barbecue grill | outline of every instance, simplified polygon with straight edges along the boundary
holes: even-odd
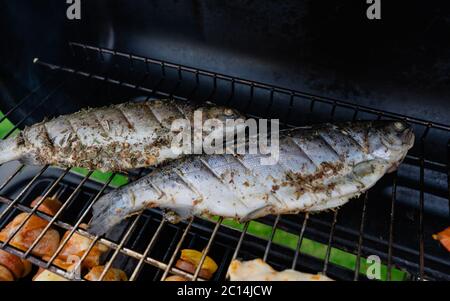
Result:
[[[182,249],[189,248],[202,251],[202,263],[207,254],[218,263],[219,269],[214,275],[213,280],[225,280],[229,263],[235,258],[251,259],[261,258],[278,270],[289,268],[314,273],[320,272],[336,280],[369,280],[365,274],[368,256],[375,255],[381,259],[383,280],[450,280],[450,261],[447,253],[431,236],[448,226],[450,211],[450,126],[444,122],[409,114],[343,98],[335,98],[241,77],[160,59],[139,49],[135,52],[128,46],[110,46],[100,40],[89,44],[82,40],[63,42],[56,55],[39,51],[26,57],[34,79],[28,81],[26,91],[21,98],[15,91],[1,101],[3,115],[0,122],[11,124],[3,140],[19,130],[44,118],[74,111],[82,107],[122,102],[129,99],[172,98],[184,101],[202,102],[208,101],[238,109],[248,117],[261,118],[278,118],[284,128],[323,122],[369,119],[395,119],[407,121],[415,127],[416,144],[396,173],[387,175],[365,194],[338,209],[320,213],[266,217],[240,225],[221,219],[196,218],[176,224],[165,221],[159,209],[149,209],[121,223],[114,233],[99,237],[92,236],[79,225],[89,222],[92,206],[102,194],[115,188],[122,178],[132,181],[148,173],[148,168],[131,172],[127,175],[104,174],[100,177],[98,172],[75,169],[61,169],[53,166],[33,167],[13,162],[0,165],[0,229],[21,212],[35,214],[49,222],[47,229],[53,227],[63,232],[77,233],[92,239],[91,248],[98,242],[107,246],[109,250],[101,259],[107,268],[116,267],[124,270],[131,280],[161,280],[171,274],[181,275],[193,280],[204,280],[199,277],[199,268],[191,274],[176,268],[175,263]],[[78,280],[74,275],[53,265],[57,254],[46,261],[31,254],[32,247],[24,252],[12,247],[8,242],[0,243],[0,248],[30,261],[35,265],[52,271],[69,279]],[[64,204],[57,214],[50,216],[33,209],[30,204],[38,196],[57,196]]]

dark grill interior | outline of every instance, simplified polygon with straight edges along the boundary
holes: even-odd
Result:
[[[122,223],[120,230],[107,237],[93,237],[78,226],[89,221],[91,206],[102,193],[111,189],[109,185],[114,175],[104,185],[89,178],[91,173],[83,177],[70,171],[47,166],[40,168],[8,163],[0,167],[0,188],[1,200],[0,227],[4,227],[18,212],[32,212],[44,218],[61,230],[70,230],[92,238],[108,246],[110,250],[103,258],[105,266],[122,268],[132,280],[158,280],[169,272],[197,279],[199,270],[192,276],[173,267],[181,249],[188,248],[203,250],[220,265],[214,280],[223,280],[231,258],[263,258],[276,269],[294,268],[306,272],[321,272],[336,280],[366,280],[365,275],[360,273],[360,259],[377,254],[387,268],[387,280],[391,279],[393,268],[405,271],[408,279],[450,280],[450,263],[447,253],[431,236],[448,226],[450,214],[450,126],[401,115],[397,112],[382,111],[337,100],[198,69],[109,49],[77,43],[69,43],[67,57],[59,62],[43,57],[34,60],[44,82],[10,108],[1,108],[7,117],[20,129],[44,118],[71,112],[92,104],[118,103],[133,98],[167,97],[198,102],[210,101],[231,106],[244,112],[248,117],[279,118],[285,127],[332,121],[366,119],[403,119],[415,126],[416,144],[397,172],[386,176],[366,194],[336,210],[317,214],[302,214],[290,216],[270,216],[257,221],[272,227],[269,241],[247,233],[248,222],[243,232],[227,227],[221,219],[216,222],[199,218],[174,225],[161,220],[161,213],[157,210],[149,210]],[[64,203],[63,210],[53,217],[38,213],[28,206],[38,195],[51,196],[56,194]],[[71,276],[51,264],[57,255],[46,261],[15,249],[3,242],[0,247],[19,256],[26,257],[35,264],[66,276]],[[326,245],[324,260],[302,253],[299,249],[306,238]],[[337,248],[355,255],[356,266],[351,270],[329,260]],[[295,250],[278,244],[273,241],[279,229],[294,234],[298,239]],[[67,106],[61,99],[77,99],[78,107]],[[148,170],[140,170],[130,174],[131,180],[141,176]]]

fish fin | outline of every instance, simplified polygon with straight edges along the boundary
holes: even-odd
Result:
[[[182,221],[188,219],[186,218],[192,217],[192,214],[181,214],[173,210],[168,209],[164,209],[163,212],[163,217],[169,222],[173,224],[176,224]]]
[[[272,205],[265,205],[265,206],[258,208],[252,211],[245,216],[239,219],[240,224],[241,223],[244,223],[250,220],[252,220],[262,216],[266,214],[265,213],[268,209],[272,207]]]
[[[16,160],[22,160],[24,156],[24,152],[22,147],[21,146],[22,135],[20,133],[18,136],[12,137],[5,140],[0,141],[0,164]]]
[[[145,208],[126,208],[130,200],[124,199],[124,195],[121,190],[116,190],[104,195],[92,206],[92,215],[93,215],[88,227],[88,232],[92,234],[100,236],[108,232],[112,228],[126,218],[132,215],[137,214]]]

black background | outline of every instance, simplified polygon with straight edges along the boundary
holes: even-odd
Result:
[[[65,0],[19,1],[0,1],[0,33],[3,41],[0,45],[0,87],[3,101],[13,102],[43,79],[36,73],[31,61],[35,56],[57,59],[64,54],[63,47],[67,41],[78,41],[135,53],[226,74],[238,76],[320,95],[333,97],[443,123],[450,123],[449,105],[450,43],[450,17],[444,1],[381,1],[381,20],[368,20],[366,14],[367,4],[365,0],[340,1],[221,1],[175,0],[166,1],[82,0],[82,19],[71,21],[66,18],[67,5]]]

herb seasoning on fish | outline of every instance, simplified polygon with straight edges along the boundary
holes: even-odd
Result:
[[[328,124],[295,130],[280,139],[280,158],[276,165],[260,165],[260,155],[214,155],[191,157],[173,162],[126,186],[107,194],[100,198],[93,207],[93,217],[89,231],[95,234],[102,234],[127,217],[149,207],[159,207],[170,213],[165,217],[174,222],[194,215],[216,215],[244,221],[261,217],[270,214],[288,214],[303,211],[320,211],[340,206],[372,187],[385,173],[395,170],[402,161],[414,142],[414,135],[410,126],[405,123],[396,121],[368,121],[352,123]]]
[[[81,167],[106,171],[125,171],[131,169],[156,165],[168,160],[180,157],[183,154],[175,154],[171,148],[172,139],[176,134],[171,128],[171,121],[178,119],[192,120],[195,111],[200,111],[209,118],[215,118],[222,121],[243,118],[240,114],[228,108],[207,104],[200,106],[195,106],[186,102],[171,100],[151,100],[137,103],[131,102],[112,106],[92,109],[85,109],[74,114],[61,116],[49,121],[45,121],[26,128],[16,136],[0,142],[0,163],[17,160],[27,164],[40,165],[56,165],[64,167]],[[209,133],[203,132],[204,137]]]

